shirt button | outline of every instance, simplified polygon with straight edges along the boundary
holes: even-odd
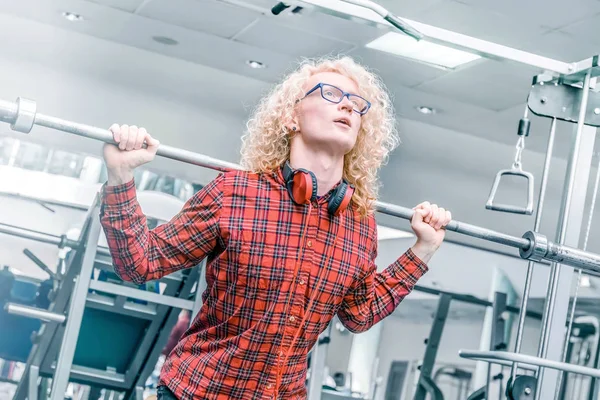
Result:
[[[266,388],[270,390],[271,388],[272,390],[273,385],[269,383],[270,384],[267,384]]]
[[[290,322],[294,322],[295,321],[295,317],[294,316],[290,316],[289,320]]]
[[[312,240],[309,240],[307,243],[308,248],[309,247],[312,247]]]
[[[304,285],[305,284],[305,280],[302,278],[300,278],[299,283],[300,285]]]

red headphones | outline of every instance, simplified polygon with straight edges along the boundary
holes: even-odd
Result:
[[[292,200],[297,204],[306,204],[317,199],[317,179],[313,172],[302,169],[293,170],[287,160],[283,167],[283,175],[286,185],[287,190]],[[330,215],[337,216],[343,212],[349,205],[355,189],[344,178],[341,183],[334,189],[328,201],[328,211]]]

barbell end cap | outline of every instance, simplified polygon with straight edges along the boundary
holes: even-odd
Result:
[[[537,262],[542,261],[547,254],[548,250],[548,240],[546,236],[542,234],[531,231],[527,231],[522,237],[529,240],[530,244],[529,248],[525,249],[519,248],[520,258],[531,260]]]
[[[30,133],[34,125],[37,110],[37,106],[36,101],[21,97],[18,97],[16,102],[17,106],[17,113],[14,121],[11,125],[11,129],[19,132],[26,133]]]

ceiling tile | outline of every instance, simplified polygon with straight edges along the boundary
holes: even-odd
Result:
[[[146,3],[138,10],[138,14],[147,17],[189,29],[213,34],[218,36],[227,38],[231,37],[258,18],[261,13],[244,8],[231,5],[221,2],[210,0],[153,0]]]
[[[134,12],[145,0],[85,0],[87,1],[115,8],[129,12]]]
[[[289,65],[293,58],[286,54],[278,53],[267,47],[261,48],[235,41],[229,40],[201,32],[194,31],[143,18],[139,18],[135,23],[123,24],[117,38],[112,38],[125,44],[173,57],[204,65],[224,71],[236,73],[269,82],[278,79],[279,75],[289,69]],[[171,37],[180,43],[176,46],[165,46],[150,39],[155,35]],[[252,69],[245,63],[249,60],[260,61],[267,66],[263,69]]]
[[[507,46],[517,47],[522,41],[523,37],[527,37],[532,35],[541,33],[543,31],[534,24],[524,24],[511,17],[506,16],[494,11],[476,8],[476,6],[447,0],[421,13],[415,20],[420,22],[492,42]]]
[[[500,82],[477,82],[463,81],[456,79],[451,80],[437,81],[434,83],[423,85],[418,88],[421,90],[460,100],[467,103],[484,107],[490,110],[497,111],[504,109],[520,102],[527,96],[528,90],[516,90]]]
[[[600,2],[596,0],[572,0],[568,5],[562,2],[550,3],[546,0],[530,0],[526,1],[518,0],[460,0],[460,2],[465,3],[480,9],[495,11],[523,25],[532,24],[539,27],[553,28],[557,28],[581,19],[589,15],[600,12]]]
[[[529,92],[531,79],[538,72],[534,68],[518,64],[488,60],[476,63],[466,68],[450,73],[417,86],[417,90],[440,95],[496,111],[502,110],[525,101]]]
[[[132,20],[135,16],[121,10],[101,5],[94,2],[74,0],[58,0],[50,2],[31,0],[10,1],[2,3],[2,12],[16,16],[33,20],[71,31],[95,35],[99,32],[106,35],[118,36],[122,25],[125,25]],[[65,11],[81,15],[84,21],[69,21],[61,15]]]
[[[569,34],[559,31],[552,31],[526,39],[523,42],[520,48],[526,51],[534,52],[539,55],[566,62],[570,62],[579,61],[600,53],[600,46],[592,41],[588,40],[577,39]]]
[[[361,47],[349,53],[360,62],[365,64],[381,76],[385,83],[389,86],[405,86],[409,87],[417,85],[421,83],[444,75],[447,71],[424,64],[406,59],[365,47]]]
[[[576,41],[581,42],[595,43],[599,53],[600,53],[600,14],[596,14],[577,22],[561,28],[560,31],[571,35]]]
[[[498,118],[496,113],[480,106],[466,103],[455,99],[418,91],[410,88],[390,88],[394,99],[394,103],[398,117],[410,120],[417,121],[492,140],[500,136],[497,123]],[[436,110],[435,114],[424,115],[416,110],[418,106],[430,107]]]
[[[272,20],[262,18],[259,22],[253,25],[236,37],[236,41],[250,45],[259,48],[264,48],[273,51],[298,57],[311,57],[331,54],[344,53],[354,47],[352,44],[296,30],[276,23]]]

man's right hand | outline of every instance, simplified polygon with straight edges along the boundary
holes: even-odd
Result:
[[[128,182],[133,178],[133,170],[138,167],[153,160],[159,147],[159,141],[151,137],[144,128],[139,128],[135,126],[113,124],[109,129],[113,135],[113,139],[116,144],[105,144],[103,151],[104,160],[108,171],[108,185],[116,185]]]

